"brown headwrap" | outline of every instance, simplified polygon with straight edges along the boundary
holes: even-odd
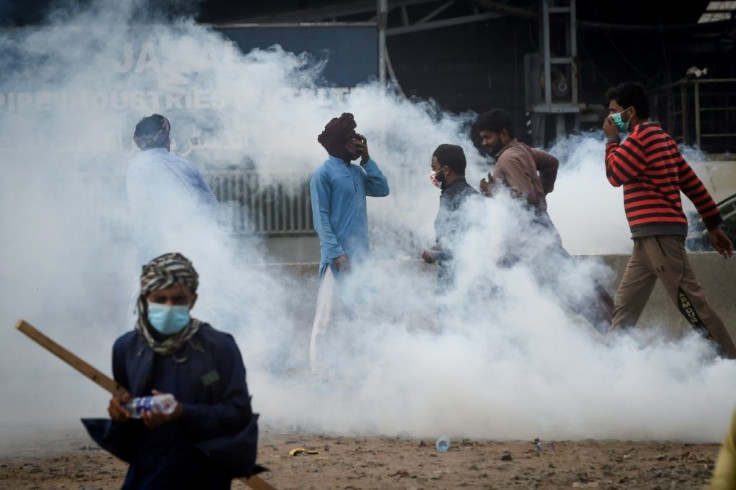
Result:
[[[354,143],[356,123],[353,114],[349,113],[344,113],[338,118],[334,118],[326,125],[324,130],[318,137],[318,141],[327,151],[331,155],[343,159],[347,156],[350,159],[354,159]],[[352,146],[352,151],[348,146]]]

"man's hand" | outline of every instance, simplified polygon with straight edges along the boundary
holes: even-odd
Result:
[[[164,424],[177,419],[181,417],[183,413],[183,405],[177,401],[175,410],[170,414],[164,414],[156,407],[152,410],[143,410],[141,413],[141,418],[147,428],[152,429],[160,426]],[[160,394],[157,390],[152,390],[153,396]]]
[[[724,231],[720,228],[715,228],[709,231],[709,237],[712,244],[716,251],[726,259],[733,255],[733,245],[731,241]]]
[[[603,128],[604,133],[608,142],[618,142],[620,139],[619,132],[618,128],[610,115],[604,119]]]
[[[183,413],[183,408],[182,404],[177,402],[174,412],[170,414],[162,414],[159,409],[155,408],[151,411],[143,411],[141,414],[141,418],[147,428],[152,429],[174,420],[180,418]]]
[[[350,271],[350,262],[347,255],[343,254],[343,255],[336,257],[333,262],[338,271],[346,273]]]
[[[362,135],[356,133],[355,147],[357,151],[361,154],[361,164],[366,163],[370,158],[367,143],[367,139]]]
[[[495,183],[491,172],[489,172],[487,178],[481,179],[480,184],[480,189],[482,193],[487,196],[491,196],[492,194],[491,190],[494,184]]]
[[[121,423],[130,420],[130,413],[122,406],[132,398],[128,392],[123,390],[115,394],[109,402],[108,411],[110,417],[113,421]]]
[[[427,263],[433,263],[437,261],[441,252],[437,249],[432,249],[424,250],[422,254],[422,259]]]

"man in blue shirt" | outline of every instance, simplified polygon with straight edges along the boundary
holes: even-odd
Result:
[[[135,129],[133,140],[141,151],[134,157],[126,175],[126,189],[130,208],[135,242],[144,263],[153,257],[169,250],[175,244],[170,244],[176,233],[191,228],[198,218],[203,218],[205,222],[213,222],[217,206],[217,199],[198,168],[191,162],[175,154],[170,152],[170,122],[163,116],[156,114],[140,119]]]
[[[370,245],[367,220],[366,196],[381,197],[389,195],[389,187],[386,178],[369,155],[366,138],[355,132],[356,123],[352,114],[344,113],[338,118],[333,118],[317,138],[330,156],[313,174],[310,181],[311,200],[315,227],[320,241],[321,254],[320,261],[320,287],[310,343],[310,363],[312,371],[317,371],[317,337],[325,333],[330,322],[336,283],[354,265],[358,265],[370,255]],[[359,166],[350,162],[360,158]]]
[[[367,219],[366,196],[379,197],[387,196],[390,192],[387,180],[376,163],[370,158],[366,139],[355,132],[356,123],[352,114],[344,113],[338,118],[333,118],[326,126],[324,131],[319,135],[318,140],[327,151],[330,157],[313,173],[310,182],[311,201],[315,226],[320,242],[321,253],[320,264],[320,276],[322,276],[329,265],[333,273],[346,272],[350,269],[351,263],[358,263],[369,255],[370,246]],[[360,165],[350,163],[360,157]]]

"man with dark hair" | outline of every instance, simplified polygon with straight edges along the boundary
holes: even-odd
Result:
[[[625,82],[614,87],[610,87],[606,93],[606,97],[609,102],[609,113],[613,114],[610,105],[610,101],[620,101],[619,106],[627,108],[632,107],[637,107],[637,115],[640,120],[645,120],[649,118],[649,101],[645,89],[641,84],[634,82]],[[621,113],[621,110],[616,113]]]
[[[609,89],[606,96],[609,101],[609,115],[604,121],[603,130],[607,139],[605,157],[606,176],[611,185],[624,188],[624,207],[634,243],[634,248],[616,294],[612,328],[634,327],[644,308],[658,278],[680,311],[691,325],[705,337],[715,342],[724,356],[736,359],[736,347],[725,325],[708,303],[688,259],[684,244],[688,228],[687,217],[683,214],[680,192],[684,193],[694,204],[709,232],[709,237],[716,251],[726,259],[733,254],[733,245],[720,226],[722,219],[718,209],[709,192],[680,153],[674,140],[657,124],[648,121],[649,107],[644,87],[638,83],[628,82]],[[620,132],[629,132],[628,138],[621,143]]]
[[[533,149],[515,138],[510,114],[501,109],[494,109],[480,115],[474,125],[474,129],[478,132],[483,146],[496,160],[493,171],[480,184],[482,192],[487,196],[493,196],[504,188],[508,189],[514,198],[522,199],[532,212],[533,220],[532,224],[553,235],[550,244],[533,258],[536,277],[542,286],[552,286],[565,304],[572,310],[582,315],[601,333],[606,333],[611,324],[613,300],[606,290],[595,281],[593,298],[588,298],[575,292],[570,291],[568,286],[559,283],[559,268],[572,259],[568,252],[563,248],[559,235],[547,212],[546,194],[553,191],[556,179],[559,162],[554,156],[541,150]],[[557,266],[554,270],[547,264],[554,260]],[[516,260],[513,252],[511,258],[507,257],[507,263]]]
[[[142,268],[137,310],[139,314],[135,329],[118,338],[113,346],[112,363],[114,379],[124,389],[111,398],[108,409],[110,419],[83,419],[92,439],[130,465],[122,489],[160,488],[165,489],[229,489],[233,478],[250,476],[259,469],[255,464],[258,438],[257,415],[253,413],[246,378],[246,372],[240,352],[232,336],[190,316],[197,299],[198,275],[190,261],[180,253],[168,253],[154,259]],[[157,408],[143,409],[139,419],[125,406],[132,398],[159,394],[173,394],[175,407],[170,414]]]
[[[438,284],[438,291],[443,292],[448,290],[454,284],[453,257],[452,249],[467,227],[469,217],[463,208],[467,202],[480,197],[479,193],[467,183],[465,178],[466,160],[462,147],[450,144],[441,144],[435,150],[432,157],[430,179],[434,185],[441,189],[439,209],[434,223],[436,240],[435,245],[429,249],[425,250],[422,255],[423,260],[428,263],[438,262],[437,280]]]
[[[338,118],[333,118],[318,137],[318,141],[327,151],[329,158],[315,171],[310,180],[310,188],[315,227],[320,240],[321,255],[320,264],[320,277],[324,274],[325,268],[330,267],[333,273],[349,271],[352,261],[360,261],[368,256],[370,247],[367,219],[366,196],[383,197],[389,195],[389,187],[386,178],[369,154],[366,138],[354,131],[357,125],[352,114],[344,113]],[[360,166],[350,163],[360,157]]]
[[[501,109],[494,109],[480,115],[474,125],[481,138],[481,143],[496,160],[493,172],[488,174],[488,179],[483,179],[480,185],[482,192],[489,196],[497,192],[502,184],[507,186],[515,197],[522,197],[542,214],[546,214],[547,205],[545,195],[553,191],[559,165],[559,161],[551,154],[531,148],[515,139],[511,118],[507,112]]]
[[[330,157],[317,168],[310,179],[310,190],[314,224],[320,243],[320,258],[319,273],[320,285],[310,344],[310,364],[313,371],[317,371],[317,337],[326,333],[330,322],[337,284],[352,267],[365,261],[370,256],[370,242],[368,229],[366,196],[383,197],[389,195],[389,186],[386,178],[369,154],[366,138],[355,131],[357,125],[352,114],[344,112],[340,117],[331,119],[317,139],[327,152]],[[350,162],[360,158],[359,166]]]
[[[134,131],[134,141],[137,147],[142,150],[147,150],[153,148],[163,148],[170,149],[170,140],[169,136],[170,130],[170,122],[165,117],[158,114],[154,114],[150,116],[142,118],[137,124]]]
[[[213,218],[217,205],[217,200],[202,173],[193,163],[170,152],[170,122],[163,116],[156,114],[140,119],[136,126],[133,139],[140,151],[131,162],[126,175],[126,189],[133,222],[135,240],[139,248],[139,252],[144,262],[168,249],[171,245],[166,242],[167,231],[190,226],[196,215],[202,215],[209,220]],[[177,213],[172,213],[171,209],[177,209]]]

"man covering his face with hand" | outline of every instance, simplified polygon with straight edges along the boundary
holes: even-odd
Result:
[[[314,173],[310,180],[310,188],[315,227],[319,237],[321,250],[320,267],[320,278],[324,274],[325,268],[329,266],[333,273],[348,271],[352,261],[360,261],[368,256],[370,247],[367,218],[366,196],[379,197],[387,196],[390,192],[387,180],[374,160],[370,157],[366,138],[355,132],[356,123],[352,114],[344,113],[338,118],[333,118],[325,127],[317,139],[330,156]],[[359,166],[350,162],[360,158]]]
[[[716,344],[722,355],[729,358],[736,358],[736,345],[723,321],[710,306],[690,264],[684,245],[689,223],[684,213],[680,195],[685,194],[693,203],[708,230],[710,240],[716,251],[726,259],[733,254],[733,244],[720,226],[723,221],[718,208],[706,187],[681,154],[675,141],[656,123],[649,121],[649,102],[644,86],[635,82],[626,82],[610,88],[606,94],[610,115],[604,120],[603,129],[606,136],[605,163],[606,178],[613,187],[623,186],[624,207],[633,240],[633,250],[616,294],[613,316],[613,330],[634,327],[644,309],[656,282],[660,280],[678,309],[695,330]],[[621,141],[620,132],[629,132],[628,139]]]
[[[338,118],[333,118],[317,138],[330,157],[317,168],[310,180],[310,190],[314,224],[320,243],[320,263],[319,270],[320,286],[310,346],[310,361],[312,370],[316,370],[317,337],[325,333],[331,320],[333,299],[336,286],[342,283],[344,277],[355,265],[365,261],[370,256],[370,244],[368,228],[366,196],[381,197],[389,195],[388,181],[374,160],[370,157],[366,138],[355,132],[357,125],[352,114],[344,113]],[[360,164],[350,163],[359,158]]]

